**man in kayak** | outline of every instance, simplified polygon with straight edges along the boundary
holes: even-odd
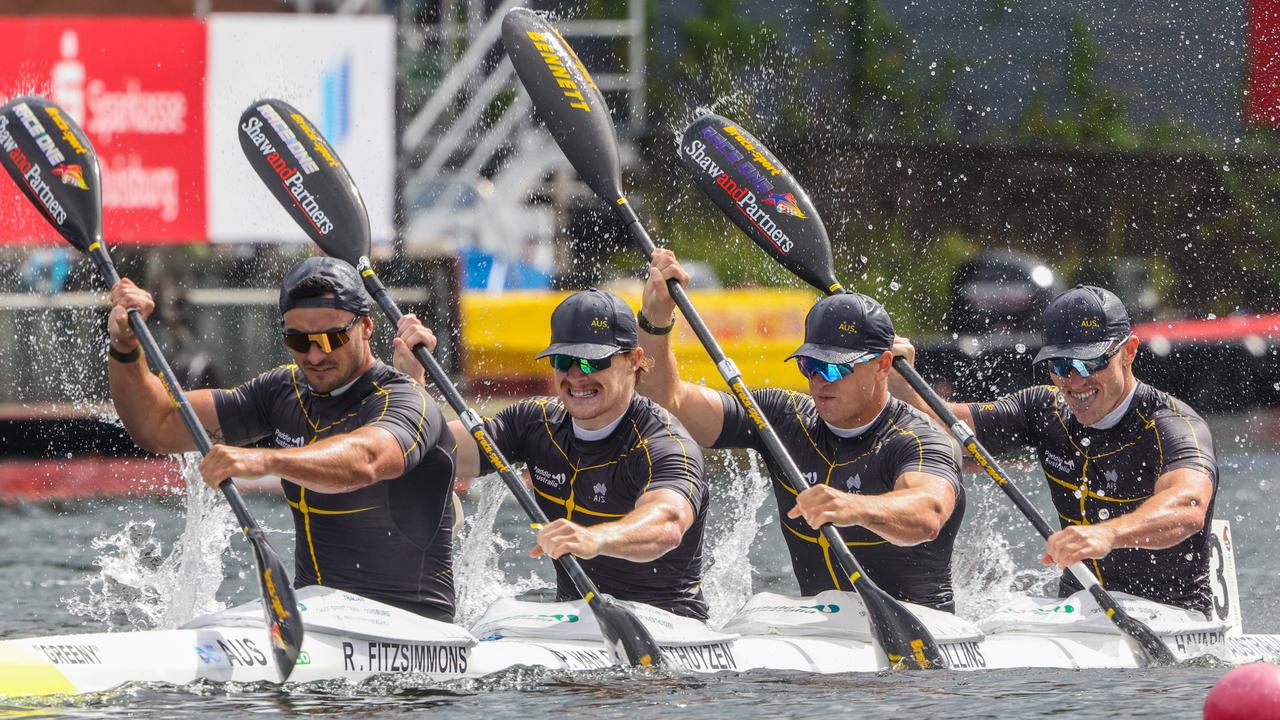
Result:
[[[454,440],[437,405],[417,382],[372,357],[370,303],[356,270],[341,260],[314,256],[295,265],[285,276],[279,297],[282,338],[294,362],[262,374],[231,390],[195,390],[188,393],[189,402],[216,444],[199,467],[205,481],[213,488],[227,478],[280,477],[296,529],[296,587],[325,584],[439,620],[452,621],[454,610],[451,491],[455,466]],[[116,410],[138,446],[159,454],[197,450],[162,382],[150,372],[128,323],[127,310],[137,308],[145,318],[155,308],[151,295],[125,278],[111,289],[109,383]],[[265,440],[271,447],[242,447]]]
[[[639,391],[673,412],[702,446],[718,448],[753,448],[765,456],[771,474],[783,532],[801,593],[808,595],[831,589],[851,590],[817,528],[833,522],[867,573],[888,593],[901,600],[954,612],[951,570],[953,543],[963,515],[964,493],[958,477],[958,447],[922,414],[888,395],[887,378],[891,370],[892,323],[881,304],[859,293],[821,299],[805,317],[805,343],[792,355],[809,384],[810,395],[771,388],[752,393],[811,488],[797,496],[767,452],[748,413],[730,394],[680,380],[668,337],[676,318],[666,279],[687,283],[688,277],[673,253],[662,248],[654,253],[638,319],[641,330],[640,345],[655,362],[654,370],[642,377]]]
[[[1044,344],[1033,362],[1047,364],[1052,384],[1029,387],[993,402],[950,404],[957,417],[973,428],[980,442],[995,454],[1029,445],[1036,450],[1063,528],[1048,539],[1042,561],[1064,567],[1085,559],[1105,588],[1203,612],[1210,611],[1212,597],[1209,582],[1209,529],[1218,477],[1212,437],[1203,419],[1186,404],[1134,378],[1133,366],[1139,345],[1122,302],[1111,291],[1091,286],[1079,286],[1054,298],[1043,314]],[[893,383],[894,394],[927,411],[924,401],[901,379]],[[1059,591],[1065,595],[1081,588],[1071,573],[1062,573]],[[898,338],[894,351],[914,362],[914,349],[906,338]]]
[[[622,599],[647,603],[684,616],[705,620],[709,614],[701,589],[703,533],[708,498],[701,451],[681,424],[665,410],[635,392],[636,380],[647,372],[648,359],[638,345],[635,315],[625,301],[612,294],[593,289],[572,294],[557,306],[551,318],[551,344],[536,357],[550,359],[556,396],[531,398],[514,404],[484,421],[491,438],[509,462],[525,462],[537,501],[552,522],[539,530],[532,557],[574,555],[601,591]],[[395,341],[397,367],[422,379],[422,370],[407,349],[421,343],[434,350],[436,338],[412,316],[405,316]],[[449,423],[457,442],[458,476],[471,477],[495,470],[459,421]],[[580,597],[568,577],[556,567],[559,599]]]

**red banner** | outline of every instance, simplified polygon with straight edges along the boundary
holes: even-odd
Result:
[[[1280,127],[1280,0],[1250,0],[1248,11],[1247,50],[1247,92],[1244,111],[1245,121],[1251,124],[1269,127]]]
[[[105,241],[112,242],[148,243],[201,242],[207,239],[206,206],[204,81],[206,57],[206,26],[202,20],[186,19],[32,17],[0,19],[0,98],[34,93],[51,98],[82,125],[98,153],[102,171]],[[0,184],[0,244],[57,240],[57,236],[6,177]]]

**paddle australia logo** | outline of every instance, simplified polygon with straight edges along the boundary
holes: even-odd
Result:
[[[303,447],[306,443],[305,438],[295,438],[277,429],[275,433],[275,441],[277,447]]]
[[[1044,454],[1044,464],[1056,470],[1063,472],[1070,472],[1075,470],[1075,461],[1066,459],[1054,453],[1046,451]]]
[[[567,481],[567,473],[563,472],[553,474],[548,470],[534,466],[533,471],[533,477],[538,482],[551,487],[562,487]]]

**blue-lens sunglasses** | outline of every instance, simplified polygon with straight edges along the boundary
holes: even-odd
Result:
[[[835,382],[851,374],[856,366],[876,359],[879,355],[875,353],[870,353],[851,362],[843,363],[832,363],[823,361],[807,356],[800,356],[796,357],[798,367],[803,376],[807,379],[818,373],[826,382]]]
[[[1081,376],[1086,378],[1093,374],[1106,368],[1111,358],[1116,355],[1123,346],[1123,342],[1117,344],[1110,350],[1098,357],[1085,360],[1069,358],[1053,358],[1049,359],[1050,371],[1054,374],[1064,378],[1068,377],[1073,370]]]

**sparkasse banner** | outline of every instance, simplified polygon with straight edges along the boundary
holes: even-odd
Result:
[[[0,18],[0,101],[22,94],[42,94],[62,106],[85,129],[102,165],[105,240],[114,243],[160,243],[307,240],[259,183],[239,150],[236,125],[240,112],[258,97],[278,97],[298,107],[326,135],[349,169],[367,202],[374,241],[391,238],[394,177],[394,21],[388,16],[345,17],[251,14],[215,14],[203,19],[134,17],[108,18],[40,16]],[[10,183],[0,183],[0,244],[59,241],[58,236]]]
[[[204,138],[205,26],[196,19],[116,19],[37,17],[36,19],[0,18],[0,95],[41,94],[57,103],[83,127],[98,154],[102,172],[104,236],[113,242],[197,242],[206,240]],[[58,237],[13,187],[0,192],[0,244],[35,240],[56,241]]]

